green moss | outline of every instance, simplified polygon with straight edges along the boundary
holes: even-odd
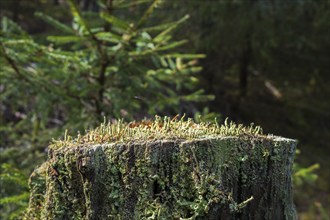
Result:
[[[121,122],[109,125],[104,124],[82,137],[73,138],[66,136],[65,141],[56,141],[50,149],[48,161],[44,165],[39,179],[43,180],[43,184],[32,184],[31,200],[26,219],[220,219],[295,219],[295,214],[292,202],[290,173],[295,141],[281,138],[261,135],[260,129],[235,125],[197,124],[190,121],[163,119],[158,118],[155,122],[147,122],[126,124]],[[36,200],[37,192],[43,192],[44,196]]]
[[[216,123],[194,123],[192,119],[184,120],[183,116],[179,121],[175,118],[172,119],[168,117],[163,118],[156,116],[155,121],[144,120],[146,121],[126,123],[120,120],[110,123],[103,123],[97,128],[88,132],[82,136],[79,133],[77,137],[68,136],[68,131],[65,131],[64,140],[53,140],[53,144],[50,146],[51,148],[76,146],[79,145],[109,143],[120,142],[139,141],[172,140],[184,139],[186,140],[200,138],[210,138],[222,136],[237,136],[241,135],[262,136],[262,129],[258,126],[251,125],[246,127],[241,124],[238,125],[232,122],[227,124],[227,118],[223,125]]]
[[[41,219],[41,214],[43,210],[43,206],[45,202],[45,198],[44,197],[46,190],[46,185],[45,179],[46,177],[48,164],[46,162],[39,167],[31,174],[29,182],[30,192],[30,197],[28,211],[25,217],[27,219]]]

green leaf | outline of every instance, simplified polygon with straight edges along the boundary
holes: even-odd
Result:
[[[53,51],[47,54],[47,55],[52,58],[61,60],[66,61],[71,60],[75,60],[80,59],[75,55],[76,54],[72,52],[58,51]]]
[[[99,32],[95,34],[96,37],[101,40],[110,42],[117,43],[121,41],[122,37],[116,34],[109,32]]]
[[[137,51],[129,52],[129,55],[132,56],[145,56],[156,52],[159,51],[169,50],[170,49],[175,48],[184,44],[188,42],[187,40],[184,40],[180,41],[174,42],[165,46],[160,47],[148,50],[141,51]]]
[[[23,30],[20,26],[10,19],[6,17],[3,17],[1,20],[1,29],[4,33],[8,32],[12,33],[13,31],[17,31],[17,34],[19,34],[25,37],[26,37],[30,38],[27,33],[27,32]]]
[[[171,54],[167,54],[160,57],[173,58],[191,59],[201,59],[206,57],[206,55],[204,54],[186,54],[175,53]]]
[[[157,42],[161,42],[164,36],[171,32],[173,30],[180,24],[187,20],[189,17],[189,15],[185,15],[184,17],[168,26],[167,28],[154,38],[154,41]]]
[[[142,28],[140,29],[141,31],[150,32],[161,31],[166,29],[174,25],[176,25],[176,22],[172,22],[164,24],[163,24],[151,27]]]
[[[115,8],[128,8],[134,6],[138,6],[136,5],[147,3],[151,1],[149,0],[138,0],[130,1],[128,2],[124,0],[125,1],[117,1],[119,0],[113,2],[114,9]]]
[[[70,57],[72,58],[77,57],[77,53],[73,51],[63,51],[55,50],[50,53],[52,54],[56,54],[64,56]]]
[[[68,26],[64,24],[50,16],[46,15],[41,12],[36,12],[35,15],[36,16],[40,18],[51,25],[59,30],[65,32],[63,33],[68,33],[73,34],[74,32],[71,27]]]
[[[29,45],[38,46],[32,41],[34,40],[26,39],[8,40],[9,39],[0,38],[0,41],[3,42],[4,45],[16,45],[20,44]]]
[[[29,192],[27,192],[17,195],[6,197],[0,199],[0,203],[1,205],[11,203],[17,203],[23,200],[27,200],[28,199],[30,194]]]
[[[137,51],[129,52],[129,56],[135,57],[139,57],[140,55],[140,57],[148,55],[155,52],[155,51],[154,49],[150,49],[150,50],[141,51]]]
[[[171,69],[175,69],[176,68],[176,64],[175,63],[172,59],[168,57],[167,60],[169,62],[167,62],[169,65]]]
[[[160,61],[162,66],[164,67],[168,67],[168,65],[164,57],[160,57]]]
[[[126,30],[130,27],[129,23],[116,17],[103,12],[102,13],[101,11],[100,16],[108,22],[117,27],[122,29]]]
[[[165,35],[160,39],[158,39],[160,40],[156,42],[156,41],[153,42],[161,44],[163,45],[168,42],[172,39],[172,36],[170,35]]]
[[[201,71],[202,69],[202,67],[193,67],[189,68],[181,70],[180,71],[181,74],[188,74],[197,73]]]
[[[91,33],[86,23],[82,17],[78,8],[74,0],[70,0],[68,1],[70,8],[70,10],[74,19],[74,21],[76,21],[79,26],[78,31],[84,33],[82,32],[86,31],[91,34]]]
[[[153,12],[156,7],[158,7],[162,0],[153,0],[152,4],[151,4],[145,12],[140,20],[139,19],[138,24],[137,26],[139,27],[145,23],[145,22],[150,16]]]
[[[201,102],[213,100],[216,97],[213,95],[206,95],[205,96],[204,91],[205,90],[201,89],[189,95],[185,96],[182,97],[183,100],[188,101],[192,101]]]
[[[180,40],[182,41],[177,41],[170,44],[168,44],[165,46],[160,47],[156,49],[156,51],[160,51],[167,50],[178,47],[188,42],[187,40]]]
[[[47,39],[48,40],[55,43],[59,44],[72,43],[82,41],[86,39],[87,38],[85,38],[81,36],[48,36]]]

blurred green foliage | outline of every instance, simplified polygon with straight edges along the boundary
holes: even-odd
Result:
[[[179,113],[182,102],[201,102],[213,99],[213,95],[205,95],[202,89],[195,90],[198,80],[195,75],[202,69],[197,65],[197,59],[204,58],[204,54],[190,54],[177,52],[176,48],[188,42],[185,40],[172,40],[172,32],[190,16],[184,16],[179,20],[150,26],[147,21],[156,8],[162,3],[158,0],[150,1],[139,1],[132,5],[137,7],[141,3],[149,3],[136,13],[120,12],[116,15],[116,9],[132,6],[128,1],[99,1],[99,12],[82,11],[80,6],[73,0],[67,2],[72,18],[71,22],[63,22],[37,11],[35,15],[56,28],[62,34],[47,36],[48,43],[38,42],[11,19],[3,17],[1,21],[0,63],[1,91],[1,150],[1,163],[6,165],[1,170],[4,176],[18,173],[5,164],[14,164],[26,174],[24,179],[22,173],[19,177],[25,180],[32,168],[44,158],[43,151],[51,137],[58,137],[58,131],[67,128],[72,132],[87,129],[96,125],[106,116],[110,119],[117,118],[134,119],[156,114],[172,114]],[[8,185],[7,177],[2,182],[1,200],[0,204],[2,217],[13,216],[27,204],[27,186],[13,190],[14,184]]]
[[[327,215],[330,196],[328,184],[329,180],[330,126],[329,78],[330,24],[329,1],[301,0],[297,1],[279,0],[271,1],[257,0],[253,1],[189,0],[171,1],[133,0],[79,0],[75,1],[49,0],[1,0],[0,5],[1,26],[0,35],[0,154],[0,164],[7,164],[27,178],[35,165],[44,161],[49,140],[60,137],[67,128],[72,134],[93,127],[106,117],[113,118],[138,119],[156,114],[173,115],[185,113],[196,120],[213,120],[220,115],[228,116],[238,122],[248,124],[252,121],[262,126],[266,132],[299,139],[299,148],[303,150],[297,159],[294,177],[297,207],[302,219],[320,218]],[[1,217],[6,219],[24,206],[24,186],[15,186],[2,178],[1,199],[17,195],[21,199],[18,205],[1,202]],[[0,173],[5,175],[10,170],[3,166]]]
[[[28,176],[24,174],[18,169],[15,168],[11,165],[5,163],[1,165],[0,184],[2,186],[0,192],[1,196],[0,200],[1,210],[1,218],[6,219],[17,219],[20,215],[26,208],[28,204],[29,196],[28,180]]]

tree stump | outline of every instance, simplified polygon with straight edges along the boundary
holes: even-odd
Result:
[[[116,139],[115,141],[105,135],[95,135],[93,141],[82,141],[80,137],[74,141],[64,141],[58,146],[50,147],[48,159],[43,165],[32,174],[30,183],[31,193],[29,207],[25,215],[25,219],[88,219],[92,220],[109,219],[221,219],[229,220],[234,219],[248,220],[269,219],[297,219],[292,199],[291,171],[296,144],[295,140],[272,136],[254,135],[243,133],[228,136],[215,132],[205,131],[207,133],[175,137],[168,135],[161,138],[150,135],[146,138]],[[136,129],[145,130],[150,128],[140,128],[126,126],[126,135]],[[184,128],[180,131],[192,128]]]

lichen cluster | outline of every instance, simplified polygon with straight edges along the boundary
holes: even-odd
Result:
[[[178,116],[173,118],[167,117],[162,118],[158,116],[156,116],[154,121],[146,120],[138,122],[133,122],[127,123],[122,120],[118,120],[114,122],[103,123],[95,129],[89,131],[84,135],[79,134],[75,137],[70,136],[66,130],[63,140],[53,140],[51,147],[66,147],[79,145],[108,143],[118,142],[164,140],[173,140],[184,139],[188,140],[192,139],[209,137],[208,138],[223,136],[232,136],[245,135],[262,136],[263,132],[261,126],[256,126],[252,123],[250,126],[246,126],[232,122],[229,123],[227,118],[224,123],[220,125],[216,121],[213,123],[208,123],[204,122],[196,123],[189,117],[186,121],[184,116],[178,120]]]

